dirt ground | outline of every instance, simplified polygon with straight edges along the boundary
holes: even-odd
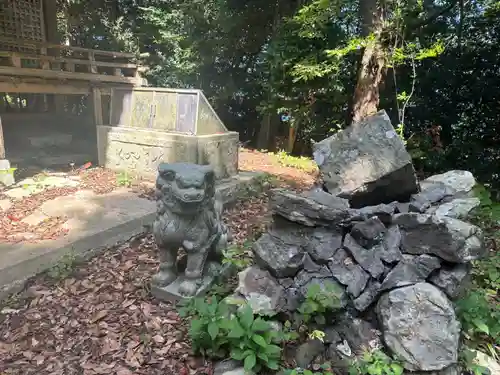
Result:
[[[84,264],[74,266],[69,260],[51,271],[34,279],[22,297],[15,296],[0,306],[0,374],[38,375],[59,374],[113,374],[120,375],[143,374],[181,375],[212,374],[212,366],[210,362],[192,355],[186,327],[181,322],[174,305],[157,302],[149,293],[149,282],[157,267],[157,249],[150,235],[144,235],[112,249]],[[268,217],[268,195],[264,193],[257,197],[241,202],[225,213],[225,218],[238,244],[254,237],[262,231]],[[240,154],[240,169],[265,171],[275,176],[281,186],[299,189],[309,188],[315,180],[315,175],[295,168],[282,166],[272,157],[267,154],[242,150]],[[0,212],[0,242],[11,231],[16,231],[21,219],[46,200],[60,195],[73,194],[76,188],[57,188],[44,191],[12,204],[7,210]],[[116,188],[116,175],[108,171],[96,169],[82,172],[81,180],[86,188],[104,192]],[[40,238],[63,235],[57,228],[64,218],[51,218],[43,227],[29,228],[43,233]],[[137,191],[146,195],[149,191]]]

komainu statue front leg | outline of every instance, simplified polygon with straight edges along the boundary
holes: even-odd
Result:
[[[152,283],[157,286],[162,287],[166,286],[170,284],[176,280],[177,276],[177,267],[176,263],[178,251],[178,247],[171,247],[159,246],[159,258],[160,262],[159,269],[158,273],[152,277]]]
[[[205,245],[203,248],[193,249],[190,251],[188,251],[187,258],[187,265],[185,271],[185,276],[179,287],[179,293],[186,297],[190,297],[195,295],[199,288],[203,278],[203,273],[205,264],[210,247]]]

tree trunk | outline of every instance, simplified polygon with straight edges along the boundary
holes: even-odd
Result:
[[[358,76],[353,99],[352,112],[352,122],[355,123],[372,114],[377,112],[380,98],[380,85],[383,77],[384,65],[384,55],[382,46],[380,43],[380,35],[382,27],[382,13],[377,4],[377,0],[360,0],[360,17],[362,25],[362,36],[366,37],[371,34],[375,35],[375,40],[369,41],[367,46],[363,50],[358,70]]]
[[[257,141],[257,149],[265,149],[265,150],[269,149],[270,138],[271,132],[271,115],[267,113],[266,113],[263,118],[261,124],[258,134]]]

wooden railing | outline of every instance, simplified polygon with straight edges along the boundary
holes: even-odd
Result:
[[[4,38],[0,38],[0,45],[24,47],[38,53],[5,51],[0,46],[0,75],[21,76],[35,76],[40,78],[57,79],[70,79],[137,84],[140,80],[138,73],[139,68],[135,54],[131,53],[109,51],[32,41]]]

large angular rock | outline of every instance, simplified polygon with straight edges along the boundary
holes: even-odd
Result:
[[[304,246],[305,240],[307,236],[302,227],[295,224],[291,223],[288,226],[274,227],[268,232],[264,234],[254,243],[253,248],[254,253],[257,263],[268,270],[275,276],[280,278],[285,277],[294,277],[303,265],[305,253]]]
[[[307,251],[316,262],[323,263],[327,263],[328,261],[342,245],[343,234],[338,230],[333,230],[329,228],[318,227],[313,231],[306,242],[305,247]]]
[[[355,309],[361,312],[365,311],[378,297],[380,293],[381,285],[378,281],[372,279],[368,282],[367,286],[361,295],[357,298],[353,300],[353,305]]]
[[[310,340],[300,345],[297,349],[295,356],[295,360],[299,368],[308,368],[315,358],[320,355],[324,353],[325,347],[323,343],[319,340],[315,339],[316,340]]]
[[[362,246],[349,234],[347,234],[344,240],[344,247],[351,253],[353,257],[360,266],[368,272],[373,278],[377,278],[384,273],[384,265],[380,259],[379,253],[371,249],[367,249]]]
[[[452,170],[445,173],[431,176],[424,180],[420,182],[420,185],[423,190],[427,189],[429,185],[439,183],[443,184],[450,188],[454,191],[454,194],[459,193],[466,193],[470,192],[477,182],[471,172],[460,170]]]
[[[348,217],[349,204],[347,200],[334,196],[323,191],[313,190],[299,195],[293,192],[280,189],[275,189],[272,193],[270,201],[270,206],[274,214],[280,215],[288,220],[310,227],[321,225],[330,225],[341,222]]]
[[[366,248],[369,248],[379,243],[382,239],[387,231],[385,226],[377,216],[373,216],[365,221],[355,224],[352,229],[350,233],[353,238],[361,245]]]
[[[400,227],[402,234],[402,248],[403,252],[416,255],[427,254],[431,254],[436,255],[447,261],[457,263],[466,263],[484,256],[485,250],[482,231],[477,226],[455,219],[447,217],[438,217],[434,215],[410,213],[394,215],[393,222]]]
[[[380,288],[381,291],[388,290],[425,281],[432,272],[440,267],[441,263],[438,257],[427,255],[413,256],[411,255],[404,255],[402,260],[392,269],[384,279]]]
[[[337,251],[330,261],[328,266],[334,277],[341,283],[346,286],[349,294],[355,298],[359,296],[364,289],[369,279],[369,275],[357,264],[353,260],[344,249],[338,249]]]
[[[426,187],[420,193],[412,195],[409,206],[409,211],[416,212],[424,213],[428,209],[434,204],[442,200],[446,197],[451,196],[455,193],[455,190],[448,186],[443,183],[437,182],[435,183],[430,183],[423,185]]]
[[[272,315],[282,310],[279,305],[284,301],[285,296],[283,287],[270,275],[270,273],[256,266],[252,266],[242,271],[238,274],[239,278],[239,284],[236,290],[237,293],[244,297],[246,301],[252,308],[255,314]]]
[[[467,217],[473,209],[479,206],[480,202],[479,198],[471,197],[473,198],[458,198],[454,199],[449,202],[439,205],[434,212],[434,215],[441,217],[449,217],[458,219],[462,219]]]
[[[392,290],[381,297],[377,305],[377,311],[378,319],[382,327],[384,341],[390,350],[404,361],[404,368],[413,371],[433,371],[440,370],[457,363],[460,332],[460,324],[457,320],[453,306],[444,293],[434,286],[426,282]]]
[[[342,316],[334,327],[341,337],[343,339],[347,341],[351,349],[356,353],[362,353],[365,351],[373,351],[382,348],[381,333],[373,324],[365,320],[353,317],[348,312]]]
[[[411,195],[418,192],[418,184],[410,157],[401,139],[396,133],[387,114],[381,111],[320,142],[313,144],[313,150],[314,158],[321,172],[325,187],[331,194],[349,199],[352,206],[356,208],[395,201],[407,201]]]
[[[349,211],[350,213],[349,221],[364,221],[369,219],[375,216],[379,218],[379,219],[384,225],[389,226],[392,220],[392,216],[395,212],[399,203],[397,202],[392,202],[389,204],[381,204],[374,206],[367,206],[360,208],[356,209],[352,209]]]
[[[429,278],[429,282],[435,285],[441,289],[452,299],[458,298],[465,289],[470,280],[470,274],[472,267],[470,263],[465,264],[459,264],[452,266],[445,266],[435,273]]]
[[[400,250],[402,241],[402,235],[397,225],[392,225],[394,226],[389,227],[383,239],[381,244],[377,245],[377,249],[373,249],[379,254],[380,259],[387,263],[393,263],[397,262],[402,259],[402,254]]]

